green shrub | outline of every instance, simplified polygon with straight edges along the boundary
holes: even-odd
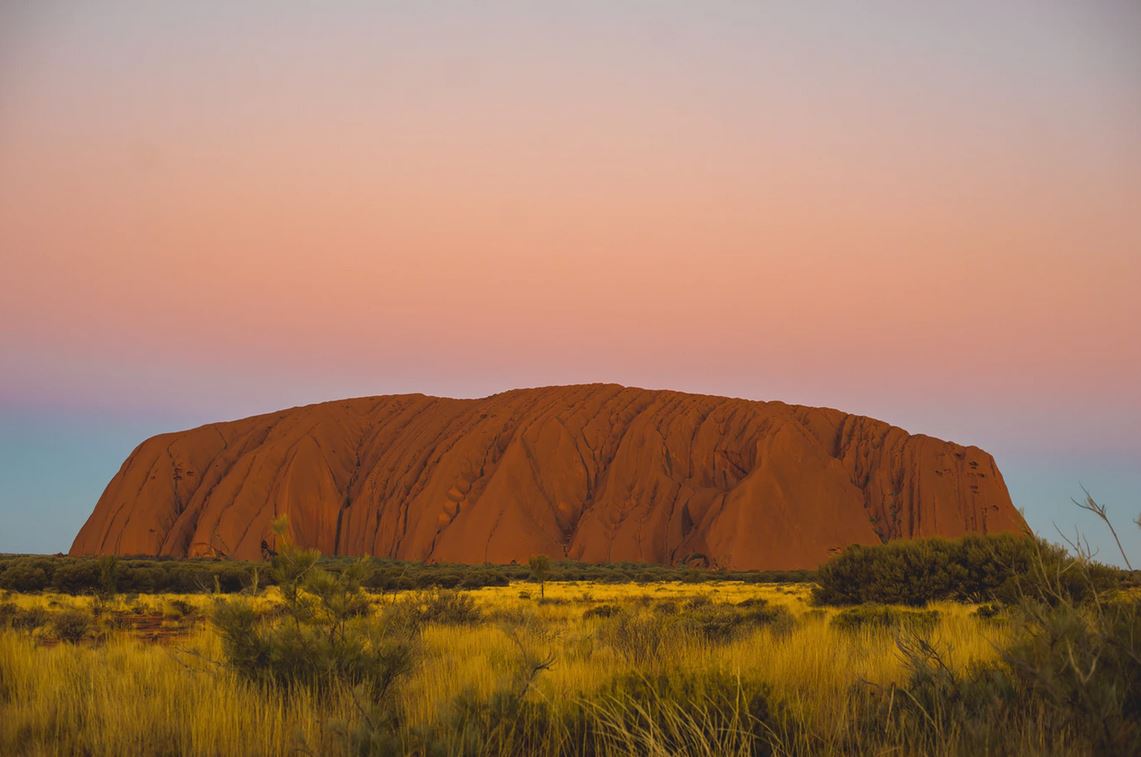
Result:
[[[902,689],[866,687],[853,698],[854,722],[842,751],[854,753],[880,752],[889,738],[894,752],[922,754],[1005,754],[1040,753],[1110,755],[1141,754],[1141,603],[1133,593],[1107,589],[1121,583],[1121,574],[1096,563],[1077,539],[1073,556],[1035,542],[1026,558],[1025,573],[1003,579],[1004,606],[986,605],[975,611],[980,618],[1003,616],[1013,633],[996,660],[958,672],[921,633],[900,633],[897,644],[911,675]],[[1104,509],[1087,494],[1087,503],[1076,503],[1099,517],[1117,537]]]
[[[31,631],[46,626],[51,618],[50,614],[46,609],[37,606],[23,609],[16,606],[11,612],[7,622],[12,629]]]
[[[993,603],[989,603],[978,606],[971,614],[975,617],[981,620],[990,620],[998,618],[1002,612],[1002,608],[999,604]]]
[[[1071,604],[1046,605],[1029,603],[1019,608],[1025,630],[1001,656],[1021,698],[1041,702],[1057,714],[1057,726],[1087,735],[1095,752],[1102,754],[1141,754],[1141,602],[1107,603],[1097,608],[1077,607]]]
[[[49,586],[50,582],[49,574],[41,567],[20,563],[16,563],[5,568],[0,575],[0,586],[18,592],[28,592],[41,591]]]
[[[795,622],[790,612],[785,607],[769,605],[765,600],[757,598],[745,601],[736,605],[720,603],[700,603],[683,615],[683,622],[701,637],[711,642],[719,643],[733,640],[756,628],[768,626],[782,633],[791,630]]]
[[[57,613],[51,620],[53,632],[59,640],[69,643],[78,643],[86,637],[92,626],[92,618],[89,613],[73,609]]]
[[[836,628],[846,631],[857,631],[863,629],[895,629],[926,633],[934,629],[938,622],[940,615],[937,610],[917,610],[873,604],[866,604],[842,610],[832,618],[831,623]]]
[[[100,567],[95,560],[85,559],[83,560],[66,562],[56,567],[52,579],[52,585],[57,591],[74,594],[92,591],[100,585]]]
[[[1080,580],[1076,572],[1066,569],[1074,560],[1061,548],[1029,536],[1005,535],[970,536],[952,540],[939,538],[899,541],[873,546],[854,545],[818,569],[813,596],[814,602],[831,605],[852,605],[871,602],[887,604],[922,605],[930,601],[945,599],[971,602],[994,601],[1012,602],[1035,584],[1060,577],[1062,591],[1080,600],[1119,582],[1121,573],[1105,566],[1090,565]]]
[[[447,625],[467,625],[479,622],[482,618],[482,614],[472,595],[460,591],[445,589],[431,589],[425,591],[410,593],[399,598],[390,609],[390,613],[398,614],[412,619],[416,623],[433,623]]]
[[[997,661],[958,672],[944,661],[942,653],[920,637],[904,635],[898,641],[909,675],[903,687],[865,687],[854,695],[854,720],[849,729],[845,752],[862,753],[882,751],[888,733],[895,750],[909,754],[1017,754],[1047,750],[1051,753],[1109,755],[1141,754],[1141,606],[1137,602],[1096,606],[1067,603],[1049,604],[1028,598],[1009,609],[1018,630]]]
[[[227,661],[240,674],[251,679],[286,686],[308,686],[323,690],[335,685],[364,686],[375,702],[385,701],[397,681],[409,671],[416,649],[415,626],[405,623],[381,622],[369,616],[369,604],[361,585],[368,569],[365,560],[338,565],[335,573],[318,566],[319,553],[282,543],[271,565],[271,573],[281,591],[283,603],[279,612],[260,614],[244,599],[218,603],[212,619],[220,632]],[[285,521],[279,521],[274,527],[284,538]]]

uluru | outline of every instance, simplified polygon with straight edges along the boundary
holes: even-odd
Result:
[[[981,449],[906,432],[882,421],[825,408],[596,384],[513,390],[476,400],[404,395],[350,399],[307,406],[151,437],[137,447],[108,485],[71,547],[71,554],[260,557],[263,539],[273,544],[272,521],[286,515],[292,540],[331,555],[368,555],[417,561],[474,563],[523,561],[536,554],[592,562],[634,561],[667,564],[685,562],[732,569],[811,569],[851,544],[872,544],[900,538],[1026,530],[992,456]]]

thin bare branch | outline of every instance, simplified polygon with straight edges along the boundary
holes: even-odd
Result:
[[[1114,539],[1127,568],[1132,571],[1132,565],[1122,545],[1115,529],[1107,515],[1107,508],[1094,500],[1092,496],[1086,488],[1083,486],[1081,487],[1085,497],[1084,502],[1071,498],[1071,500],[1078,508],[1091,512],[1103,521],[1110,531]]]

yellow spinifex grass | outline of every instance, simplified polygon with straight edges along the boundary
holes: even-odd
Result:
[[[313,741],[322,723],[313,715],[323,709],[303,692],[270,694],[185,653],[177,654],[172,649],[120,637],[97,647],[62,645],[44,649],[26,635],[8,631],[0,634],[0,686],[3,702],[0,706],[0,753],[40,755],[71,754],[284,754],[299,737]],[[208,630],[187,644],[189,652],[218,655],[216,639]],[[339,710],[335,703],[324,708],[332,716]]]
[[[815,733],[824,747],[838,739],[848,723],[852,686],[862,681],[880,685],[902,682],[907,674],[890,630],[839,631],[828,622],[835,611],[810,607],[805,585],[754,585],[735,582],[630,584],[546,583],[546,600],[540,604],[538,584],[518,583],[472,590],[485,620],[469,626],[428,625],[422,632],[422,653],[397,693],[403,730],[447,729],[450,709],[461,691],[479,701],[517,688],[520,657],[553,658],[552,666],[537,673],[526,687],[526,696],[557,708],[586,704],[602,724],[614,721],[606,746],[616,753],[634,750],[655,754],[654,744],[670,743],[653,729],[668,728],[692,735],[691,753],[731,753],[748,747],[730,728],[712,735],[700,722],[707,714],[699,704],[685,709],[668,703],[656,718],[638,719],[639,703],[612,701],[600,693],[614,676],[626,673],[663,676],[716,671],[743,682],[764,684],[784,711]],[[251,684],[224,666],[219,634],[207,623],[199,623],[187,635],[159,645],[138,640],[125,631],[109,631],[101,644],[47,645],[41,632],[0,630],[0,754],[64,754],[119,755],[148,753],[274,755],[300,749],[325,755],[345,749],[342,734],[367,716],[350,691],[333,690],[319,697],[303,689],[289,690]],[[585,610],[614,604],[643,614],[668,601],[680,606],[696,596],[730,604],[757,597],[788,608],[798,621],[791,630],[756,629],[735,640],[717,644],[693,635],[673,638],[656,662],[637,666],[598,638],[602,618],[583,618]],[[932,637],[955,669],[994,659],[1008,632],[1004,625],[974,618],[971,606],[940,602],[940,617]],[[177,599],[205,613],[216,599],[203,595],[160,595],[113,599],[108,607],[165,614]],[[9,596],[19,606],[90,607],[92,599],[48,594]],[[397,598],[390,594],[373,598],[378,607]],[[643,733],[628,725],[645,721]],[[273,603],[272,592],[256,601]]]

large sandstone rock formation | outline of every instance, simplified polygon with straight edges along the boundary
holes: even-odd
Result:
[[[71,554],[106,554],[259,557],[262,539],[273,541],[271,521],[287,514],[294,541],[329,554],[367,554],[412,560],[504,563],[541,553],[591,562],[632,561],[667,563],[692,559],[730,568],[799,568],[816,566],[847,545],[905,537],[1024,530],[993,458],[984,451],[909,433],[879,421],[828,409],[602,385],[515,390],[474,401],[406,395],[335,401],[153,437],[137,447],[114,477],[74,542]]]

